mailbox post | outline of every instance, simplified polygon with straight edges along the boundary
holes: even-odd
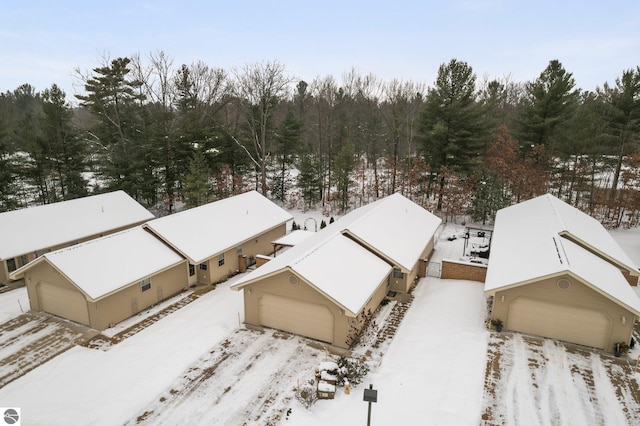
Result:
[[[374,390],[372,384],[370,384],[368,389],[364,389],[364,393],[363,400],[368,403],[368,411],[367,426],[370,426],[371,412],[371,406],[372,402],[377,402],[377,390]]]

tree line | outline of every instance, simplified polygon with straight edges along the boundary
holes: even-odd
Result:
[[[318,77],[309,82],[294,79],[278,61],[253,63],[226,71],[200,62],[177,65],[162,51],[145,57],[102,58],[98,66],[90,70],[75,69],[77,107],[70,104],[65,93],[55,84],[39,93],[29,83],[0,95],[0,211],[79,197],[94,192],[123,189],[140,202],[162,214],[197,205],[254,188],[286,205],[340,212],[398,191],[449,220],[466,214],[479,223],[491,221],[499,208],[548,192],[593,215],[608,226],[636,226],[640,218],[640,67],[623,71],[612,85],[606,83],[592,91],[577,89],[573,75],[557,60],[551,60],[534,81],[517,82],[508,77],[478,80],[470,65],[457,59],[441,64],[433,84],[407,80],[386,80],[351,69],[339,82],[332,76]]]

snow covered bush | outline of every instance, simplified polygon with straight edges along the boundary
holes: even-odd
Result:
[[[295,396],[298,401],[307,409],[311,407],[317,400],[317,392],[314,380],[309,380],[309,382],[300,386],[295,389]]]
[[[364,362],[354,358],[340,357],[337,363],[338,367],[335,373],[337,379],[336,383],[341,386],[344,386],[346,381],[352,385],[356,386],[361,383],[369,372],[369,366]]]

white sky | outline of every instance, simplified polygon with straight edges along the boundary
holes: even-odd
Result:
[[[40,92],[55,82],[69,95],[73,94],[73,68],[88,70],[99,65],[104,53],[112,58],[139,53],[144,56],[161,50],[174,60],[174,66],[199,60],[227,70],[249,63],[279,60],[292,76],[309,82],[318,76],[332,75],[338,80],[353,67],[363,73],[372,73],[386,81],[396,78],[433,84],[439,65],[455,58],[472,66],[478,78],[511,76],[512,80],[522,82],[535,79],[552,59],[559,59],[583,90],[592,90],[606,82],[613,83],[625,70],[640,65],[640,3],[636,0],[614,0],[607,2],[588,0],[550,0],[528,1],[521,0],[383,1],[373,0],[306,2],[285,0],[185,1],[132,1],[114,0],[106,2],[28,0],[0,2],[0,92],[13,90],[23,83],[30,83]]]

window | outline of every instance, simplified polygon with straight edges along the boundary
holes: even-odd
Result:
[[[224,257],[224,253],[223,253],[218,256],[218,266],[223,266],[225,262]]]
[[[140,282],[141,286],[141,291],[143,292],[149,290],[151,287],[151,280],[150,278],[146,278]]]
[[[20,258],[21,265],[26,265],[28,263],[28,259],[27,255],[21,255]]]
[[[396,278],[400,279],[404,278],[404,274],[400,269],[394,268],[393,273],[393,277]]]
[[[195,266],[192,264],[187,265],[189,266],[189,276],[193,276],[195,273]]]
[[[242,254],[242,245],[238,246],[236,248],[236,254]]]
[[[207,264],[208,263],[202,263],[199,265],[199,269],[203,271],[206,271],[208,269]]]
[[[12,272],[16,270],[16,263],[14,258],[11,258],[6,260],[8,271],[8,272]]]

